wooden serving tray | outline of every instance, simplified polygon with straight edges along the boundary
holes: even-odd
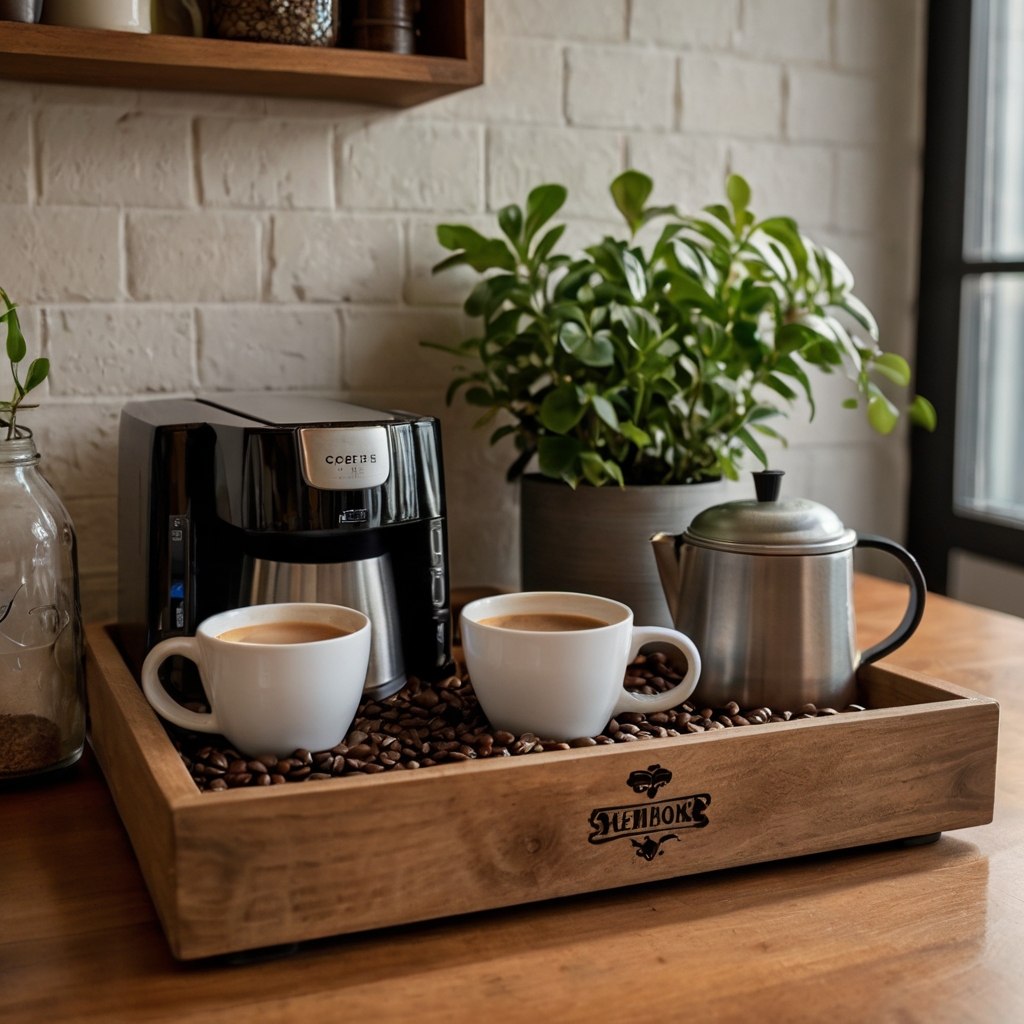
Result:
[[[90,739],[132,843],[173,953],[187,959],[376,928],[818,852],[919,836],[988,823],[993,813],[998,717],[997,701],[920,674],[872,664],[859,673],[869,711],[627,744],[584,748],[304,784],[200,794],[103,625],[86,630]]]

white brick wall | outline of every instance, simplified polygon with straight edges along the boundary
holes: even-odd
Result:
[[[186,207],[193,204],[189,117],[121,111],[119,107],[52,106],[42,109],[37,120],[39,139],[39,169],[42,202],[49,204],[82,204],[108,206]]]
[[[25,417],[36,429],[47,475],[67,503],[79,528],[84,605],[91,618],[114,614],[117,426],[120,407],[129,397],[228,388],[342,388],[351,400],[434,413],[443,418],[455,584],[517,582],[517,491],[503,482],[512,448],[470,430],[476,410],[442,403],[452,361],[416,343],[461,338],[473,329],[458,309],[475,276],[464,270],[434,278],[429,269],[443,254],[433,234],[438,222],[464,221],[495,234],[494,210],[547,180],[569,185],[567,248],[596,241],[617,222],[606,186],[627,165],[654,175],[657,198],[691,210],[720,198],[724,174],[736,169],[751,180],[757,213],[789,213],[848,260],[879,317],[886,346],[908,354],[912,346],[924,0],[487,0],[487,86],[402,112],[362,105],[250,96],[214,96],[0,82],[0,282],[23,305],[26,334],[55,362],[42,409]],[[838,404],[844,393],[838,378],[818,382],[818,419],[810,425],[801,406],[788,423],[791,447],[772,456],[792,476],[787,490],[826,500],[853,526],[898,535],[902,528],[906,464],[905,436],[879,440]]]
[[[221,118],[202,118],[197,125],[200,179],[204,204],[211,206],[292,209],[330,209],[334,205],[331,148],[333,139],[330,124],[265,119],[255,120],[232,120]]]

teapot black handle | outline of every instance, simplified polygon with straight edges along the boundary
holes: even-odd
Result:
[[[916,630],[923,615],[926,596],[926,581],[918,562],[907,550],[897,543],[886,538],[869,534],[857,533],[857,547],[877,549],[889,553],[903,564],[910,578],[910,600],[902,621],[894,632],[884,640],[865,651],[860,660],[861,665],[868,664],[887,656],[904,644]]]

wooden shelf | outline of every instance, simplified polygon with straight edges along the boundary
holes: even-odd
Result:
[[[424,49],[438,56],[396,54],[337,48],[319,48],[71,28],[0,21],[0,78],[80,85],[240,93],[340,99],[407,107],[483,83],[483,0],[434,0],[426,12],[433,20],[423,39]]]

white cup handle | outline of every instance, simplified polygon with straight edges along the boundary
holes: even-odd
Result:
[[[182,636],[169,638],[155,645],[145,659],[142,669],[142,686],[145,696],[156,711],[163,717],[174,724],[189,730],[210,733],[220,733],[221,729],[214,712],[201,714],[182,707],[168,695],[158,676],[158,668],[170,656],[180,654],[198,663],[198,641],[193,637]]]
[[[680,704],[692,694],[699,679],[701,668],[700,655],[694,643],[685,635],[675,630],[657,627],[634,627],[628,662],[632,663],[643,646],[654,641],[667,642],[682,652],[687,659],[688,669],[683,679],[673,687],[659,694],[641,694],[623,690],[613,713],[613,717],[622,712],[654,713],[667,710]]]

